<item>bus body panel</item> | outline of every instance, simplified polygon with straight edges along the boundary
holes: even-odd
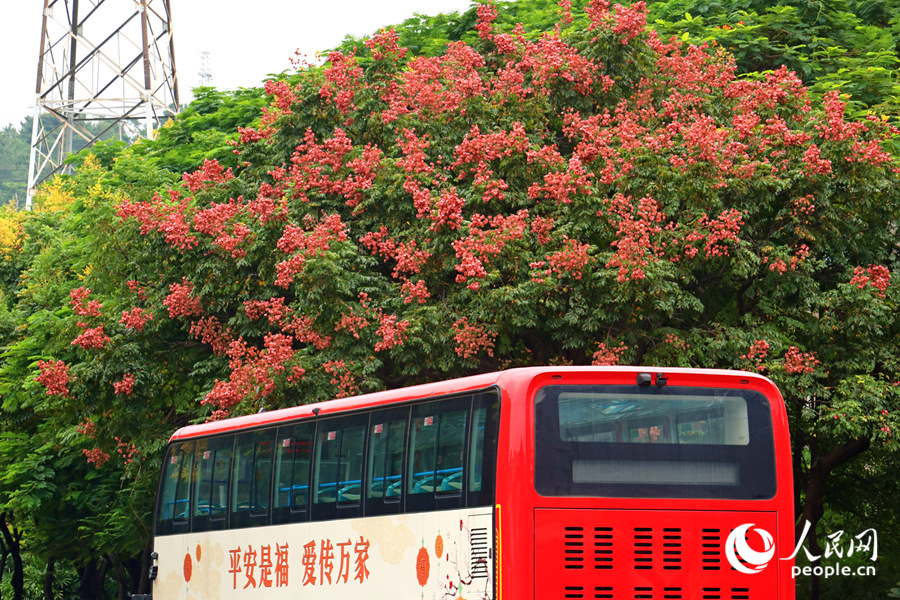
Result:
[[[793,483],[787,416],[781,394],[771,381],[757,374],[732,371],[629,367],[585,368],[548,367],[529,371],[526,376],[501,380],[498,384],[503,392],[498,456],[497,501],[502,507],[502,555],[500,561],[501,598],[566,599],[565,592],[550,594],[536,586],[543,553],[550,540],[541,537],[535,525],[540,509],[561,509],[581,512],[587,518],[599,510],[624,512],[645,511],[657,516],[673,515],[684,523],[724,519],[727,515],[746,514],[752,524],[756,514],[779,516],[766,530],[774,537],[774,557],[762,573],[747,576],[730,569],[725,577],[741,576],[749,579],[774,577],[777,582],[777,592],[769,585],[754,584],[752,596],[730,590],[747,586],[733,585],[720,598],[748,600],[794,599],[795,592],[791,575],[792,560],[780,560],[790,556],[794,550]],[[665,374],[667,387],[692,386],[703,388],[744,389],[763,394],[770,402],[774,437],[777,484],[777,493],[771,499],[749,500],[659,498],[544,497],[537,493],[534,480],[535,430],[534,398],[540,388],[550,385],[634,385],[638,373]],[[593,591],[584,598],[601,598],[607,591]],[[527,564],[533,577],[522,577],[522,566]],[[633,598],[634,589],[612,597]],[[664,598],[662,591],[657,590],[652,598]],[[751,530],[750,545],[758,543]],[[556,583],[568,581],[565,576],[559,576]],[[692,593],[682,598],[703,598]],[[745,524],[734,522],[731,527]]]
[[[410,598],[438,599],[463,597],[476,600],[492,600],[494,587],[493,552],[491,548],[492,512],[490,508],[480,508],[307,523],[157,537],[155,547],[160,561],[153,597],[166,600],[211,599],[272,600],[302,597],[311,599]]]
[[[773,566],[757,571],[749,564],[752,574],[740,573],[730,566],[726,556],[725,543],[730,532],[746,522],[766,532],[777,532],[777,514],[769,512],[619,510],[536,509],[534,513],[535,549],[535,598],[599,598],[620,600],[638,598],[696,599],[707,598],[749,599],[778,598],[778,568]],[[772,549],[772,543],[755,532],[748,532],[746,540],[751,547],[761,552]]]

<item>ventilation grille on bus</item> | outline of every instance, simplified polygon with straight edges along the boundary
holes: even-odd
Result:
[[[769,600],[776,597],[777,581],[777,564],[771,565],[764,571],[750,575],[740,573],[730,565],[724,553],[725,541],[733,529],[742,523],[753,523],[774,533],[776,529],[774,513],[721,513],[645,511],[562,510],[540,509],[535,512],[535,571],[536,597],[542,600],[572,599],[723,600]],[[758,539],[748,540],[751,545],[758,544]]]
[[[684,599],[688,597],[682,587],[676,586],[662,586],[654,588],[653,586],[637,586],[627,590],[623,585],[616,588],[620,594],[614,595],[614,586],[597,586],[587,589],[581,586],[565,586],[564,598],[581,599],[603,599],[628,598],[653,600]],[[740,587],[722,588],[716,587],[702,587],[700,599],[707,600],[750,600],[750,587]]]
[[[682,529],[673,527],[654,528],[650,527],[635,527],[632,532],[633,540],[628,556],[620,554],[621,550],[614,547],[614,539],[613,528],[608,526],[588,528],[577,526],[564,527],[565,549],[565,569],[579,569],[590,568],[602,570],[613,570],[614,561],[629,561],[635,570],[651,570],[655,568],[676,571],[683,569]],[[721,543],[716,544],[709,542],[709,548],[704,549],[704,562],[709,561],[709,565],[703,569],[721,569]]]

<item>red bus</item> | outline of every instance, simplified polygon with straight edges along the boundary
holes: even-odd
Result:
[[[573,598],[722,600],[793,599],[790,556],[794,541],[791,460],[786,412],[780,393],[767,378],[747,372],[635,367],[542,367],[510,370],[269,412],[184,428],[172,435],[161,476],[155,521],[154,597],[158,600],[197,598],[369,598],[553,600]]]

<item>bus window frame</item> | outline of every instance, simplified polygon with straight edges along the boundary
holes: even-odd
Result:
[[[229,523],[229,529],[235,529],[268,525],[272,511],[275,451],[277,427],[270,427],[246,430],[234,433],[234,449],[232,455],[232,466],[230,474]],[[240,482],[236,477],[238,458],[237,450],[240,445],[241,438],[256,438],[250,470],[255,471],[258,460],[259,447],[266,441],[266,435],[271,446],[271,452],[268,483],[268,505],[262,510],[249,505],[247,510],[236,510],[237,494],[237,487]],[[251,486],[250,493],[260,490],[260,484],[255,487]]]
[[[367,463],[369,414],[367,411],[325,417],[317,420],[317,428],[312,457],[310,481],[310,517],[312,521],[317,521],[358,517],[363,516],[363,491],[365,484],[365,467]],[[338,496],[339,490],[336,490],[334,502],[319,502],[317,496],[320,483],[319,477],[320,457],[321,446],[319,440],[321,434],[327,435],[331,431],[341,431],[341,448],[338,454],[340,460],[338,464],[339,470],[343,463],[344,431],[359,427],[363,427],[362,451],[359,482],[360,490],[360,499],[345,501],[339,501]],[[336,488],[341,479],[335,482]]]
[[[156,509],[156,521],[153,526],[157,535],[166,535],[183,534],[191,532],[191,515],[193,496],[194,460],[197,440],[187,440],[169,446],[166,452],[160,482],[158,486]],[[159,519],[161,506],[165,499],[163,493],[166,482],[164,478],[167,472],[166,466],[177,451],[184,458],[190,457],[191,463],[188,467],[190,475],[187,487],[188,496],[186,503],[183,519],[177,518],[178,488],[176,483],[173,502],[173,515],[171,519]],[[183,463],[178,470],[179,476],[185,470]]]
[[[196,442],[192,480],[191,509],[191,532],[199,532],[228,529],[230,520],[231,482],[231,476],[233,469],[234,451],[236,435],[226,435],[199,439]],[[202,451],[201,446],[205,441],[206,445],[205,450],[217,453],[222,450],[230,447],[228,462],[226,485],[226,496],[222,516],[202,515],[197,514],[197,504],[199,500],[198,487],[201,467]],[[212,479],[210,485],[215,485],[215,463],[213,463]],[[217,460],[213,454],[212,461]]]
[[[468,472],[468,448],[473,409],[474,395],[468,394],[464,396],[414,404],[411,408],[407,438],[407,462],[406,473],[408,480],[404,486],[405,508],[406,513],[437,511],[464,507],[466,503],[465,491],[466,486],[459,490],[440,491],[436,482],[438,475],[438,453],[441,447],[441,429],[444,418],[448,413],[465,411],[466,421],[463,430],[461,476],[463,482],[467,482]],[[414,477],[412,462],[416,459],[413,451],[415,419],[439,416],[434,444],[433,470],[434,474],[432,490],[418,493],[410,493],[409,488]]]
[[[466,506],[493,506],[495,498],[498,466],[499,438],[501,407],[501,392],[497,387],[474,394],[468,427],[469,431],[467,439],[464,487],[466,495]],[[482,408],[486,410],[481,466],[481,487],[476,490],[471,489],[471,470],[474,465],[473,446],[476,411]]]
[[[364,495],[364,516],[374,516],[404,513],[405,507],[405,487],[407,479],[409,428],[411,409],[410,405],[373,411],[369,413],[366,465],[364,471],[365,488]],[[395,496],[368,496],[372,486],[372,475],[374,471],[374,454],[372,444],[374,437],[373,428],[379,424],[388,424],[387,450],[389,450],[393,440],[391,436],[390,424],[403,421],[401,471],[399,481],[391,486],[398,485],[399,493]],[[385,460],[390,455],[386,453]]]
[[[277,429],[275,455],[272,479],[273,479],[272,524],[284,524],[296,522],[305,522],[310,519],[310,515],[314,450],[316,441],[317,427],[317,420],[299,420],[280,425]],[[277,506],[280,461],[282,460],[280,451],[282,447],[280,443],[290,431],[293,438],[296,434],[295,430],[306,429],[311,430],[310,443],[307,464],[306,491],[306,504],[301,507],[295,507],[292,502],[285,506]],[[296,484],[296,480],[292,477],[292,486]],[[298,461],[293,460],[295,469]]]

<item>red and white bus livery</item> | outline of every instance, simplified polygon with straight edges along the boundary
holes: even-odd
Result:
[[[339,599],[378,598],[493,600],[619,599],[762,600],[795,598],[791,573],[794,525],[788,425],[782,397],[768,378],[745,372],[635,367],[534,367],[493,373],[269,412],[183,428],[172,436],[161,477],[155,523],[155,600],[285,598]]]

